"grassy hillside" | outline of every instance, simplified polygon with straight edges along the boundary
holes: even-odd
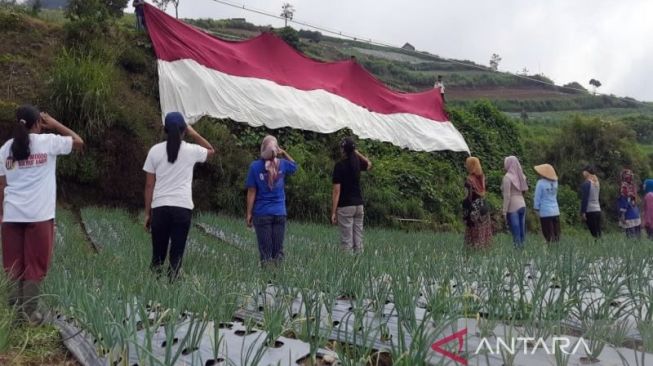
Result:
[[[578,91],[556,86],[547,85],[540,82],[552,83],[545,75],[525,75],[527,79],[507,73],[493,71],[488,67],[465,60],[448,60],[426,53],[383,47],[357,41],[348,40],[320,35],[316,37],[316,32],[300,31],[300,50],[314,58],[327,61],[348,59],[353,56],[372,73],[393,88],[404,91],[418,91],[432,87],[437,75],[443,75],[447,89],[447,97],[452,105],[464,105],[471,101],[482,99],[490,100],[502,110],[509,112],[522,112],[574,111],[596,109],[620,109],[627,113],[643,108],[647,114],[652,112],[643,104],[631,98],[621,98],[613,96],[594,95],[586,91]],[[237,40],[253,37],[270,28],[258,26],[239,20],[221,20],[202,19],[187,21],[222,38]]]

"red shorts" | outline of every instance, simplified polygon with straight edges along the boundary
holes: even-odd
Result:
[[[39,282],[45,278],[48,270],[52,255],[54,243],[54,220],[30,223],[2,223],[2,245],[3,267],[10,279],[15,280],[23,280]]]

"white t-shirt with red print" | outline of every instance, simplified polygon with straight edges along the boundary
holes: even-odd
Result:
[[[71,153],[73,145],[73,137],[51,134],[30,134],[30,149],[31,155],[24,161],[14,161],[11,155],[11,147],[13,139],[8,140],[0,149],[0,176],[5,176],[7,184],[4,194],[4,211],[3,222],[37,222],[46,221],[54,218],[56,209],[56,161],[58,155],[66,155]]]

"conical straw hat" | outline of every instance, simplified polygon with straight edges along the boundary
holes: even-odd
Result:
[[[554,168],[549,164],[541,164],[543,165],[538,165],[534,167],[535,171],[541,176],[545,178],[550,180],[557,181],[558,177],[556,173]]]

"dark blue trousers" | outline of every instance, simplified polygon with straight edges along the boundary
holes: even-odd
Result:
[[[278,261],[282,260],[284,256],[283,249],[283,243],[285,234],[286,216],[255,216],[253,219],[253,223],[257,238],[261,262]]]
[[[169,266],[168,275],[171,281],[177,278],[181,266],[191,222],[192,212],[190,209],[168,206],[153,208],[152,213],[151,229],[152,239],[153,253],[151,265],[152,270],[159,274],[168,254],[169,254]]]

